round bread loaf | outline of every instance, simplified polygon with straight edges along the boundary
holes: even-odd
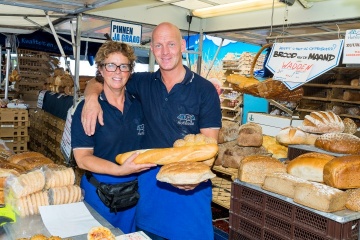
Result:
[[[330,111],[315,111],[305,116],[305,118],[302,123],[303,124],[298,127],[302,130],[306,132],[315,133],[321,133],[342,132],[344,131],[344,124],[339,116],[334,113]]]
[[[335,157],[327,154],[314,152],[309,152],[311,153],[306,153],[299,156],[290,161],[287,166],[287,173],[300,178],[311,181],[319,182],[323,182],[323,171],[325,164],[331,160]]]
[[[330,152],[348,154],[360,154],[360,138],[356,137],[355,135],[344,133],[328,133],[320,136],[316,139],[315,143],[315,147],[317,147]]]
[[[360,211],[360,188],[356,189],[352,189],[347,191],[349,195],[348,196],[347,201],[345,205],[346,208],[353,211]]]
[[[156,177],[158,181],[166,182],[172,184],[197,184],[208,179],[215,177],[216,175],[211,171],[209,166],[202,162],[179,162],[167,164],[162,167],[161,168]]]
[[[345,127],[344,129],[344,133],[346,133],[353,134],[357,132],[357,124],[350,118],[344,118],[343,121]]]
[[[14,163],[18,163],[20,160],[31,157],[45,157],[44,155],[38,152],[28,151],[29,152],[24,152],[11,155],[7,160],[10,162]]]

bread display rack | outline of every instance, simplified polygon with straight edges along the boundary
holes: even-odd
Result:
[[[222,119],[231,121],[236,122],[240,122],[242,117],[242,109],[243,101],[242,94],[233,90],[231,86],[231,84],[226,81],[225,82],[223,86],[222,85],[223,92],[220,97],[221,102],[222,118]]]
[[[331,110],[342,118],[347,117],[351,118],[356,122],[360,123],[360,87],[359,82],[360,72],[360,68],[348,67],[337,67],[321,75],[308,83],[304,84],[304,95],[297,109],[300,114],[304,115],[315,110]]]
[[[230,230],[229,239],[246,239],[250,240],[271,239],[283,240],[294,239],[338,240],[357,240],[359,235],[360,213],[348,210],[343,210],[331,213],[327,213],[319,211],[294,203],[292,199],[287,197],[264,190],[258,186],[236,180],[232,184],[231,194],[230,221]]]

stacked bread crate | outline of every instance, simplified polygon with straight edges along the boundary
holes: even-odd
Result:
[[[8,148],[16,153],[21,153],[19,152],[27,151],[29,139],[28,130],[30,123],[28,115],[28,110],[24,109],[0,108],[0,138],[4,141]]]
[[[31,102],[36,102],[40,90],[43,90],[45,85],[46,79],[50,77],[59,63],[58,59],[55,57],[58,55],[44,52],[24,49],[18,49],[18,56],[20,73],[21,77],[21,81],[17,82],[16,86],[19,90],[20,95],[23,100]]]

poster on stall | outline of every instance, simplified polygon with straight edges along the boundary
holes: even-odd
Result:
[[[337,66],[339,62],[343,48],[344,41],[342,38],[337,40],[305,42],[277,43],[274,43],[267,62],[266,67],[274,74],[273,79],[281,81],[291,90],[296,88]]]
[[[355,29],[351,30],[347,30],[346,32],[345,39],[342,64],[360,64],[360,29]]]
[[[111,21],[111,39],[114,41],[126,43],[132,45],[139,45],[141,44],[142,26],[140,25],[123,22],[116,21],[112,20],[114,21]]]

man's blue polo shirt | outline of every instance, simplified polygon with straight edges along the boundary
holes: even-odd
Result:
[[[137,73],[133,74],[127,85],[127,90],[138,98],[142,105],[146,121],[147,131],[142,148],[149,148],[172,147],[175,140],[183,138],[187,134],[198,134],[201,128],[221,128],[221,113],[219,97],[212,83],[191,71],[186,67],[186,74],[183,82],[175,85],[169,94],[161,79],[160,71],[153,73]],[[139,185],[140,199],[137,206],[136,219],[137,226],[143,229],[172,240],[182,239],[205,240],[214,238],[212,222],[211,203],[212,198],[211,181],[202,183],[193,191],[180,190],[167,183],[157,181],[156,176],[161,166],[142,172],[139,176]]]

